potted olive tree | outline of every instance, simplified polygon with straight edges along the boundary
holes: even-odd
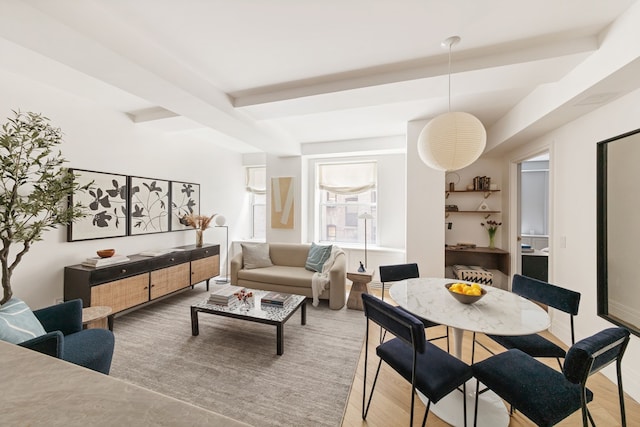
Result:
[[[3,294],[0,305],[8,301],[12,296],[11,277],[14,270],[35,241],[42,240],[43,233],[60,225],[67,225],[84,215],[81,204],[69,205],[68,198],[73,192],[86,190],[87,186],[79,186],[72,172],[62,166],[66,161],[57,147],[62,143],[62,133],[60,129],[52,126],[47,118],[39,114],[28,112],[13,111],[13,115],[2,126],[0,133],[0,238],[1,242],[0,255]],[[11,249],[15,249],[15,253],[11,255]]]

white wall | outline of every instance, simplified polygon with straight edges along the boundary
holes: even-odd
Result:
[[[241,156],[216,147],[212,142],[165,134],[132,123],[125,114],[107,109],[86,100],[0,70],[0,122],[12,115],[11,110],[31,111],[41,113],[51,119],[53,124],[63,129],[65,141],[61,148],[69,167],[155,178],[199,183],[201,187],[201,213],[224,213],[230,228],[230,241],[237,235],[243,235],[244,231],[237,228],[235,218],[241,223],[246,214],[242,210],[244,194],[244,178]],[[35,243],[14,272],[12,280],[14,294],[23,299],[34,309],[50,305],[63,296],[63,268],[95,255],[97,249],[112,247],[119,253],[131,254],[152,248],[165,248],[194,243],[196,234],[191,230],[167,233],[66,243],[66,227],[44,233],[44,241]],[[205,232],[205,241],[221,244],[221,266],[225,264],[224,229],[211,228]]]
[[[444,214],[443,210],[445,198],[445,173],[427,167],[421,160],[417,151],[417,140],[420,133],[428,121],[417,121],[408,123],[407,132],[407,163],[406,170],[407,178],[406,192],[407,208],[406,239],[407,243],[406,252],[406,261],[418,263],[421,276],[426,277],[444,277],[444,253],[445,235],[443,218]]]
[[[640,127],[640,89],[628,95],[549,133],[536,141],[531,141],[529,147],[550,145],[551,203],[551,222],[552,226],[550,246],[550,281],[581,293],[581,303],[575,326],[577,340],[614,325],[597,316],[596,185],[596,146],[598,142]],[[640,339],[633,335],[623,362],[623,378],[625,391],[640,402],[640,370],[635,362],[640,356]],[[551,331],[566,343],[570,343],[570,335],[567,318],[561,315],[553,315]],[[604,372],[615,382],[615,368],[609,367]],[[636,214],[630,212],[630,220]]]

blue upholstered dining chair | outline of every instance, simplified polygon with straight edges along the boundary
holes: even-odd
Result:
[[[512,283],[512,292],[532,301],[547,305],[570,315],[571,344],[575,344],[574,316],[578,314],[579,305],[581,294],[555,285],[515,273]],[[562,366],[560,359],[565,357],[566,351],[561,347],[538,334],[520,336],[508,336],[486,335],[506,349],[518,349],[533,357],[556,358],[561,370]],[[476,335],[474,332],[472,347],[472,364],[474,360],[476,342],[486,350],[493,354],[486,346],[476,339]]]
[[[587,418],[595,426],[594,421],[586,406],[593,398],[593,394],[586,386],[588,377],[615,361],[617,369],[617,378],[622,427],[626,425],[621,368],[621,362],[631,333],[625,328],[614,327],[602,331],[575,344],[569,349],[565,358],[562,373],[556,370],[517,349],[512,349],[472,365],[473,373],[477,380],[476,393],[475,420],[477,420],[479,386],[480,382],[490,389],[539,426],[552,426],[581,408],[583,427],[587,426]]]
[[[379,266],[380,279],[382,283],[382,299],[384,302],[385,286],[386,283],[419,277],[419,271],[417,263],[410,263],[406,264],[402,264]],[[446,331],[445,335],[428,338],[429,341],[434,341],[442,339],[446,339],[448,352],[450,351],[449,342],[449,329],[445,325]],[[435,323],[411,313],[421,321],[425,328],[440,326],[438,323]],[[400,309],[404,310],[401,306]]]
[[[465,384],[472,376],[471,368],[463,362],[429,342],[425,338],[425,330],[422,322],[409,313],[404,311],[368,294],[362,294],[364,313],[367,318],[364,371],[362,418],[366,419],[382,362],[385,362],[411,384],[411,400],[410,427],[413,423],[416,389],[429,398],[422,424],[425,425],[431,403],[436,403],[442,398],[452,392],[458,392],[458,387],[462,385],[462,393],[466,392]],[[376,353],[380,358],[367,403],[367,371],[369,343],[369,326],[372,321],[396,337],[377,346]],[[466,424],[466,399],[462,399],[464,419]]]
[[[106,329],[82,329],[82,300],[77,299],[32,311],[43,327],[47,334],[17,344],[37,351],[105,374],[109,374],[114,348],[114,336],[112,332]]]

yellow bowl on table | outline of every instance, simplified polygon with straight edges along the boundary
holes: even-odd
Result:
[[[479,285],[475,283],[470,285],[470,284],[458,282],[444,284],[450,295],[452,295],[455,299],[464,304],[472,304],[476,302],[482,298],[486,293],[488,292]]]

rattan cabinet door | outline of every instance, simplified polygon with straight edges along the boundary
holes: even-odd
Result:
[[[190,286],[190,268],[189,263],[184,263],[178,265],[153,271],[150,273],[151,281],[151,300],[159,297],[184,288]]]
[[[91,306],[108,306],[112,308],[112,312],[116,313],[121,311],[149,301],[149,273],[146,273],[138,275],[91,287]]]
[[[219,259],[219,255],[215,255],[208,257],[191,261],[191,285],[207,280],[220,274]]]

